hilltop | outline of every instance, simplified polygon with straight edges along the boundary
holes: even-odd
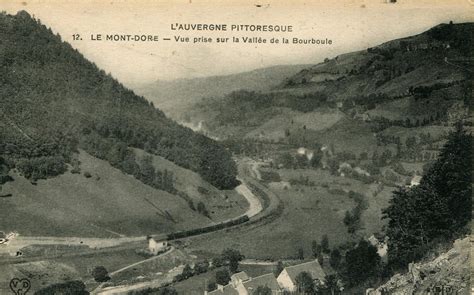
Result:
[[[374,134],[392,128],[406,129],[449,124],[466,116],[470,100],[470,82],[472,63],[473,23],[458,24],[442,24],[418,35],[395,40],[361,51],[344,54],[304,69],[297,73],[282,80],[279,85],[266,91],[242,89],[220,97],[208,97],[186,114],[191,122],[200,122],[208,133],[221,138],[235,139],[244,138],[290,144],[294,146],[310,145],[316,139],[325,144],[342,145],[342,136],[346,144],[341,148],[363,151],[371,144],[375,146]]]
[[[172,81],[159,80],[153,83],[146,83],[137,85],[132,88],[137,92],[151,101],[168,115],[177,120],[181,121],[186,118],[182,116],[183,111],[192,109],[193,106],[204,98],[209,97],[220,97],[236,90],[243,89],[248,89],[258,91],[267,91],[279,85],[282,80],[297,73],[308,65],[284,65],[258,69],[247,72],[222,76],[215,76],[199,78],[170,80]]]

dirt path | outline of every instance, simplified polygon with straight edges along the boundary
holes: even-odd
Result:
[[[110,276],[116,275],[116,274],[131,268],[144,263],[154,260],[167,255],[174,251],[176,249],[172,246],[165,252],[160,254],[144,260],[131,264],[113,272],[109,273]]]
[[[240,194],[245,197],[247,201],[249,204],[249,209],[241,216],[246,215],[250,218],[254,216],[261,212],[263,209],[262,205],[260,201],[251,191],[243,180],[239,179],[242,183],[242,184],[236,187],[235,190]]]

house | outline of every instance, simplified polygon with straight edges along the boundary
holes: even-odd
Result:
[[[413,178],[412,178],[409,186],[411,187],[419,185],[422,178],[422,176],[418,175],[414,175]]]
[[[252,295],[258,287],[267,287],[271,290],[273,295],[282,294],[282,290],[278,282],[273,273],[268,273],[270,274],[265,274],[248,280],[243,282],[237,286],[237,290],[239,291],[239,295]]]
[[[300,273],[305,272],[309,273],[313,279],[319,284],[323,283],[325,278],[325,273],[317,260],[308,262],[292,266],[286,267],[283,270],[277,278],[277,282],[278,282],[281,288],[287,291],[293,292],[297,290],[296,278]]]
[[[209,292],[205,291],[204,295],[239,295],[238,291],[235,289],[233,285],[229,283],[230,284],[223,286],[221,285],[217,285],[217,289],[213,291]]]
[[[299,147],[297,151],[297,154],[301,156],[306,156],[307,160],[310,161],[314,156],[314,151],[311,150],[303,147]]]
[[[168,242],[166,241],[161,241],[157,242],[150,236],[147,237],[148,245],[148,251],[153,254],[155,255],[165,250],[168,246]]]
[[[210,295],[252,295],[256,291],[258,287],[269,287],[274,295],[281,294],[283,292],[273,273],[266,274],[253,278],[249,277],[245,272],[240,272],[231,276],[231,280],[228,285],[222,286],[223,285],[218,285],[216,290],[209,292],[205,292],[205,294]]]

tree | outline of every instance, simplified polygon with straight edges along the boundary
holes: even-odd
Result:
[[[256,290],[251,294],[253,295],[272,295],[272,290],[267,286],[258,286]]]
[[[304,260],[304,250],[301,248],[299,248],[297,254],[297,259]]]
[[[62,283],[54,284],[46,287],[35,292],[34,294],[40,295],[61,294],[69,294],[84,295],[88,295],[89,293],[86,288],[85,284],[81,281],[76,280],[78,281],[69,281]]]
[[[205,205],[202,201],[199,201],[197,205],[197,211],[201,214],[209,218],[209,213]]]
[[[359,284],[365,281],[369,278],[377,274],[379,269],[380,257],[377,252],[377,248],[365,240],[361,240],[356,246],[356,247],[348,251],[347,252],[345,257],[346,263],[346,275],[349,282],[352,286]]]
[[[217,289],[217,285],[216,282],[212,281],[208,283],[207,287],[207,291],[209,292],[213,291]]]
[[[155,169],[152,163],[152,157],[150,156],[145,156],[141,159],[140,172],[140,180],[144,183],[148,185],[152,185],[154,183],[155,177]]]
[[[304,294],[314,294],[315,292],[315,288],[313,279],[311,275],[307,272],[301,272],[301,273],[297,275],[295,279],[297,288],[298,291],[303,293]]]
[[[418,260],[424,256],[428,250],[438,243],[450,241],[461,235],[466,231],[465,226],[471,219],[471,190],[472,136],[465,131],[461,125],[457,125],[456,130],[449,135],[446,143],[441,150],[438,160],[427,167],[419,185],[411,188],[400,188],[395,191],[389,205],[384,211],[384,218],[389,219],[386,233],[389,238],[388,253],[389,264],[395,268],[405,268],[409,262]]]
[[[204,260],[204,261],[199,262],[195,264],[194,270],[196,274],[199,274],[207,272],[209,268],[209,264],[208,260]]]
[[[337,249],[333,249],[335,250],[331,251],[329,262],[332,268],[337,269],[340,265],[340,264],[342,257],[339,250]]]
[[[160,288],[156,294],[159,295],[178,295],[178,292],[172,287],[167,287]],[[154,292],[153,294],[155,294]]]
[[[231,273],[233,273],[237,272],[239,264],[240,261],[245,258],[238,250],[228,248],[223,251],[222,256],[229,264],[229,269]]]
[[[284,266],[282,262],[280,261],[279,260],[275,268],[274,273],[275,277],[278,277],[280,273],[284,270]]]
[[[331,275],[327,275],[325,278],[325,289],[332,295],[339,294],[339,292],[338,279],[336,275],[332,274]]]
[[[92,274],[92,275],[95,281],[98,282],[105,282],[109,280],[110,280],[110,278],[108,274],[108,272],[104,266],[97,266],[93,269]]]
[[[224,265],[225,263],[225,259],[223,257],[219,256],[212,258],[212,266],[215,267],[220,267]]]
[[[194,274],[193,270],[190,266],[189,264],[186,264],[184,268],[183,267],[182,276],[185,279],[187,279],[193,276]]]
[[[326,253],[326,254],[330,252],[329,243],[329,242],[327,234],[325,234],[322,236],[321,243],[322,252]]]
[[[313,240],[311,244],[312,254],[314,258],[317,258],[321,253],[322,249],[321,247],[316,240]]]
[[[323,254],[319,254],[321,255],[318,255],[317,259],[318,263],[322,266],[324,266],[324,258]]]
[[[123,161],[122,162],[122,170],[126,173],[132,175],[136,177],[139,175],[140,169],[139,165],[136,163],[135,154],[134,156],[133,152],[128,152]]]
[[[218,270],[215,275],[216,277],[216,283],[223,286],[228,284],[230,280],[230,275],[228,271],[224,269],[225,270]]]

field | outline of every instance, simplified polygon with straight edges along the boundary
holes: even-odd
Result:
[[[383,224],[380,220],[382,208],[386,206],[391,196],[392,187],[381,187],[376,184],[367,185],[357,180],[331,175],[325,170],[301,170],[279,169],[278,171],[284,183],[288,183],[290,179],[297,179],[301,177],[307,177],[311,185],[284,185],[280,183],[270,183],[269,188],[280,198],[284,205],[283,214],[276,219],[269,223],[265,223],[226,232],[218,233],[211,239],[207,237],[197,237],[190,240],[190,248],[197,251],[218,253],[228,247],[238,249],[249,258],[269,259],[275,260],[295,257],[299,248],[304,248],[305,257],[310,257],[311,240],[320,240],[324,234],[328,235],[331,247],[338,245],[357,238],[349,234],[343,221],[346,210],[351,210],[356,204],[347,194],[351,190],[365,195],[369,206],[362,216],[362,228],[357,234],[368,237],[375,232],[380,231]]]

